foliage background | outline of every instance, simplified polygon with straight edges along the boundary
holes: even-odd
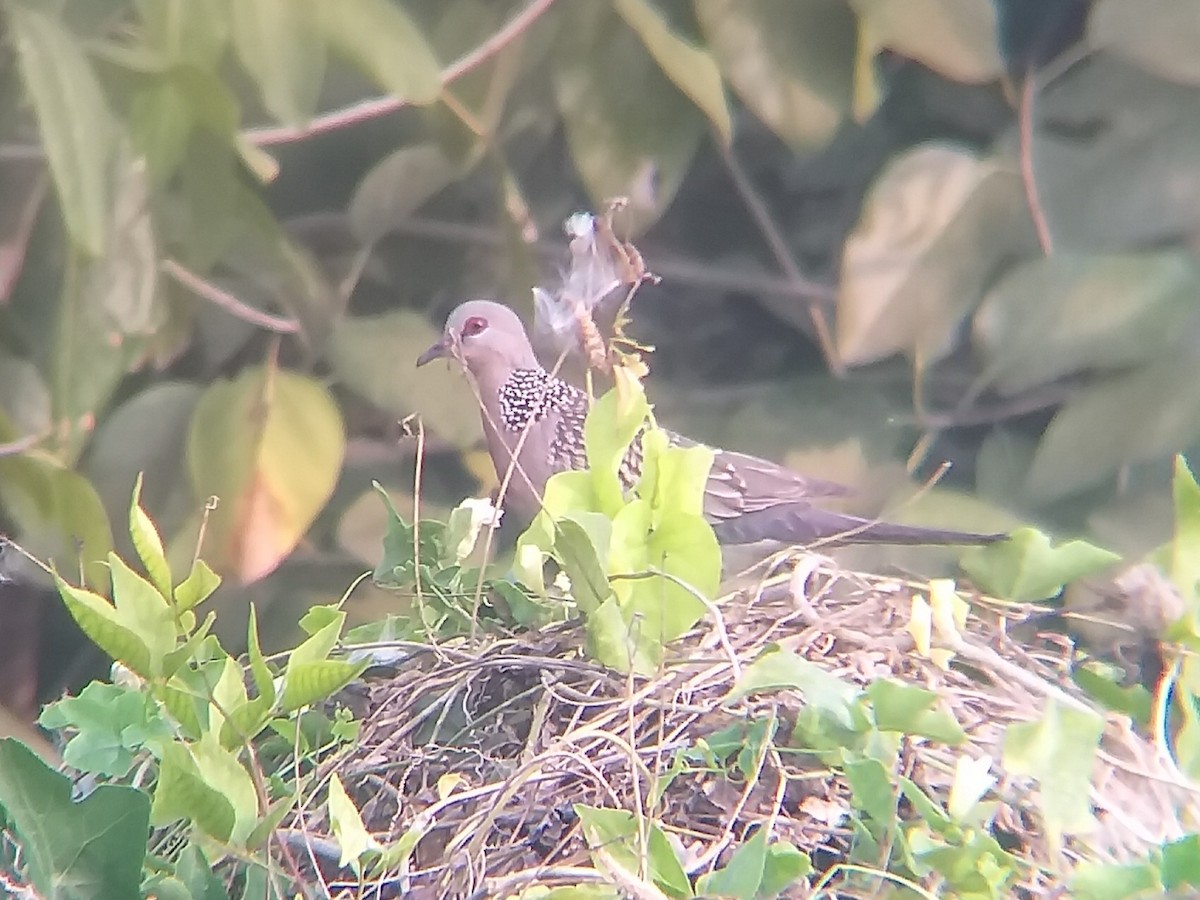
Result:
[[[1168,534],[1170,458],[1200,437],[1196,238],[1200,215],[1200,17],[1194,0],[794,0],[532,0],[516,3],[475,0],[6,0],[0,122],[0,519],[22,546],[103,588],[102,556],[117,542],[136,472],[177,567],[191,561],[207,497],[221,497],[204,534],[206,556],[227,578],[216,599],[222,636],[243,635],[248,598],[264,612],[264,643],[280,646],[299,609],[335,597],[377,555],[382,524],[368,489],[372,477],[411,492],[415,441],[400,438],[396,420],[418,411],[428,429],[426,494],[436,504],[488,486],[473,400],[454,371],[411,367],[447,310],[464,295],[501,295],[528,312],[528,288],[555,265],[562,219],[617,194],[631,198],[630,232],[663,285],[638,295],[637,332],[658,347],[650,389],[661,419],[697,437],[772,456],[861,487],[867,511],[993,527],[1030,519],[1137,554]],[[17,717],[100,665],[9,551],[0,607],[10,653],[0,667],[0,694]],[[919,482],[951,457],[953,476],[914,505],[905,459]],[[353,615],[377,615],[384,601],[362,588]]]

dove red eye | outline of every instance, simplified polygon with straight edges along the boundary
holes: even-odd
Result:
[[[487,321],[483,317],[477,316],[471,316],[465,322],[462,328],[462,336],[474,336],[479,334],[487,328]]]

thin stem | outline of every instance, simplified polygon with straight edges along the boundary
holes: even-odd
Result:
[[[316,117],[302,127],[270,127],[247,129],[241,134],[245,139],[260,147],[295,142],[338,130],[390,114],[410,105],[410,101],[404,97],[387,96],[367,99]],[[489,38],[441,71],[441,85],[445,88],[497,54],[521,35],[548,10],[555,0],[532,0],[529,4]]]
[[[202,298],[209,301],[238,318],[253,325],[278,334],[294,334],[300,332],[301,326],[296,320],[267,313],[248,305],[233,295],[200,276],[173,259],[165,259],[160,264],[161,270],[180,284]]]

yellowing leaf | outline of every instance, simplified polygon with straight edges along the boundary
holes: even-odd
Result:
[[[466,784],[466,780],[462,775],[455,773],[449,773],[440,777],[437,782],[437,792],[440,800],[444,800],[460,787]]]
[[[336,838],[341,850],[339,865],[344,866],[351,865],[357,873],[362,858],[365,853],[379,850],[379,845],[366,829],[358,810],[346,792],[338,775],[333,773],[330,780],[328,799],[329,818]]]
[[[154,586],[164,598],[170,599],[172,593],[170,572],[161,538],[155,525],[140,504],[142,477],[139,472],[135,485],[130,507],[129,522],[131,540]]]
[[[288,371],[259,368],[244,372],[235,380],[213,384],[197,404],[189,432],[188,461],[196,496],[216,495],[220,502],[210,520],[206,553],[216,568],[248,584],[269,574],[296,546],[332,492],[340,470],[344,448],[343,426],[338,408],[326,389],[314,380]]]

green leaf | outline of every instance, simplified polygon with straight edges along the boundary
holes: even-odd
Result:
[[[857,22],[842,0],[805,0],[783,3],[748,0],[695,0],[696,15],[712,55],[742,102],[779,137],[796,149],[811,149],[825,145],[833,136],[852,102]]]
[[[0,739],[0,803],[27,862],[30,881],[42,898],[103,897],[115,900],[137,900],[142,896],[140,885],[149,829],[150,800],[144,792],[127,786],[99,785],[81,802],[71,802],[71,780],[53,770],[25,746],[12,738]]]
[[[228,42],[230,17],[227,0],[137,0],[136,4],[141,18],[140,38],[146,45],[173,62],[189,63],[199,69],[215,69]]]
[[[791,844],[784,842],[771,843],[767,850],[767,857],[759,893],[762,897],[774,897],[783,893],[785,889],[813,872],[813,865],[810,857]]]
[[[1080,540],[1071,540],[1053,548],[1048,535],[1034,528],[1020,528],[1011,533],[1008,540],[995,543],[987,547],[973,549],[962,557],[961,566],[980,589],[994,596],[1019,602],[1035,602],[1054,597],[1072,580],[1101,571],[1121,561],[1118,555]]]
[[[235,0],[231,3],[234,46],[242,66],[256,82],[263,104],[276,119],[289,125],[298,126],[308,120],[316,108],[326,66],[326,43],[314,18],[318,15],[319,5],[291,0]]]
[[[1135,723],[1144,728],[1150,727],[1154,701],[1153,694],[1142,684],[1124,685],[1097,661],[1091,660],[1072,669],[1071,675],[1076,684],[1091,698],[1110,710],[1130,717]]]
[[[410,310],[401,310],[379,316],[346,316],[338,322],[330,342],[328,358],[343,385],[387,414],[402,417],[418,411],[426,427],[443,439],[462,449],[476,445],[481,435],[478,407],[470,388],[454,363],[432,365],[416,368],[413,364],[419,355],[440,338],[440,332],[433,328],[426,317]]]
[[[1162,849],[1162,876],[1163,886],[1169,891],[1176,891],[1183,887],[1200,888],[1200,836],[1193,834],[1184,837],[1165,844]]]
[[[91,483],[78,473],[58,465],[40,456],[12,455],[0,457],[0,501],[24,548],[37,558],[57,564],[65,571],[79,573],[100,592],[108,592],[109,577],[104,562],[112,546],[112,535],[104,508]],[[0,413],[0,443],[17,438]]]
[[[386,235],[447,186],[466,175],[478,160],[475,153],[463,161],[451,160],[439,145],[433,142],[421,142],[400,147],[375,164],[359,182],[349,208],[350,223],[356,239],[370,246]],[[417,355],[436,340],[425,317],[405,309],[376,317],[348,318],[338,325],[344,341],[349,338],[357,342],[371,339],[372,332],[363,327],[366,323],[387,326],[405,322],[417,330],[415,334],[407,329],[395,329],[405,342],[419,345],[424,335],[431,334],[428,342],[416,351]],[[408,358],[404,349],[395,349],[389,359],[397,369],[404,364],[404,382],[424,381],[411,364],[416,357]],[[342,359],[348,370],[355,372],[375,368],[353,359]],[[396,389],[389,391],[385,383],[375,388],[379,393],[394,394]],[[361,330],[354,330],[357,322]]]
[[[767,861],[767,827],[759,827],[750,839],[738,846],[727,865],[697,880],[697,889],[701,894],[735,898],[739,900],[754,900],[762,885]]]
[[[615,5],[619,14],[638,35],[661,69],[683,93],[689,97],[706,116],[727,146],[732,140],[732,125],[719,70],[710,52],[678,32],[667,17],[648,0],[616,0]]]
[[[107,412],[90,439],[81,470],[95,486],[111,521],[118,521],[128,510],[132,487],[143,472],[146,480],[138,503],[151,515],[160,534],[172,535],[197,504],[188,487],[184,464],[187,424],[202,389],[199,385],[170,381],[160,381],[134,394],[116,408]],[[138,441],[129,440],[132,434],[138,435]]]
[[[1140,0],[1098,0],[1087,16],[1087,43],[1096,50],[1111,52],[1163,78],[1193,85],[1200,84],[1200,20],[1192,0],[1158,0],[1153,7],[1153,15],[1147,15],[1147,6]]]
[[[807,705],[831,714],[839,724],[846,728],[852,728],[854,723],[850,709],[859,694],[857,688],[829,673],[815,664],[800,657],[792,651],[773,645],[747,667],[731,692],[730,701],[756,692],[786,690],[798,690],[803,692]]]
[[[980,382],[1008,396],[1084,371],[1119,370],[1160,357],[1187,334],[1190,324],[1199,320],[1193,300],[1196,282],[1200,281],[1200,266],[1190,254],[1171,252],[1089,255],[1067,251],[1033,259],[1012,269],[989,291],[973,317],[973,342],[986,359]]]
[[[894,731],[926,737],[954,746],[961,744],[966,740],[965,732],[951,713],[933,709],[939,698],[935,692],[889,679],[878,679],[867,687],[866,692],[873,705],[877,727],[883,731]]]
[[[105,251],[108,240],[111,178],[110,167],[116,155],[117,137],[116,123],[80,40],[68,32],[46,9],[16,1],[5,5],[21,75],[38,119],[42,139],[69,231],[79,246],[89,255],[98,256]]]
[[[329,817],[333,832],[341,850],[340,867],[351,865],[356,873],[361,871],[360,866],[366,854],[379,852],[380,846],[367,831],[358,810],[346,792],[336,772],[330,778],[328,793],[328,805]]]
[[[175,876],[187,886],[191,900],[228,900],[223,884],[213,871],[212,867],[201,848],[194,841],[183,848],[175,864]]]
[[[1096,713],[1062,705],[1052,699],[1038,721],[1011,725],[1005,730],[1003,757],[1004,766],[1011,774],[1032,776],[1038,779],[1042,802],[1041,806],[1047,830],[1057,839],[1064,835],[1084,831],[1094,824],[1090,796],[1094,760],[1104,725],[1103,719]]]
[[[622,506],[622,490],[618,476],[629,446],[645,425],[650,408],[639,384],[631,396],[615,388],[608,391],[594,403],[585,421],[584,438],[596,509],[611,516]]]
[[[1160,896],[1164,886],[1160,877],[1158,865],[1150,863],[1143,863],[1124,865],[1083,861],[1074,870],[1070,883],[1071,896],[1080,900],[1133,900],[1138,897]]]
[[[189,432],[188,461],[196,496],[217,495],[221,502],[210,518],[206,550],[216,569],[230,573],[246,584],[267,575],[293,550],[331,494],[341,467],[345,441],[340,411],[325,387],[313,379],[292,372],[260,368],[244,371],[236,380],[213,383],[198,402]]]
[[[1186,459],[1177,455],[1175,462],[1173,485],[1175,524],[1171,545],[1171,557],[1170,574],[1174,584],[1192,609],[1200,592],[1200,488]]]
[[[171,729],[148,694],[139,690],[93,681],[77,696],[64,698],[46,707],[37,721],[45,729],[71,729],[75,732],[67,743],[63,753],[63,763],[84,772],[88,772],[120,778],[126,775],[135,762],[135,755],[148,746],[171,738]]]
[[[140,473],[135,484],[129,512],[129,522],[130,534],[134,547],[156,590],[166,599],[172,598],[171,577],[162,542],[156,527],[140,504],[142,480]]]
[[[896,825],[898,790],[892,779],[892,773],[878,760],[870,758],[857,758],[845,763],[844,770],[852,792],[852,805],[866,814],[871,819],[871,833],[880,840]]]
[[[357,662],[334,660],[325,660],[314,662],[289,663],[286,670],[281,705],[283,711],[290,712],[328,697],[360,676],[370,664],[370,658]]]
[[[1042,505],[1079,492],[1109,478],[1129,464],[1168,458],[1192,443],[1200,433],[1200,397],[1195,392],[1180,390],[1179,386],[1200,381],[1200,361],[1188,354],[1171,354],[1132,371],[1097,380],[1075,390],[1044,431],[1026,478],[1024,494],[1031,501]]]
[[[406,102],[423,105],[437,101],[442,89],[440,65],[425,36],[403,8],[386,0],[341,0],[334,6],[324,7],[322,26],[333,48],[346,57],[387,92]]]
[[[104,254],[91,259],[72,251],[66,265],[60,297],[53,307],[53,335],[48,338],[50,380],[55,417],[60,426],[56,438],[63,459],[72,463],[79,456],[104,408],[109,404],[120,381],[137,365],[148,341],[164,320],[165,308],[159,298],[159,268],[157,236],[151,216],[150,186],[145,167],[133,158],[130,148],[123,143],[108,180],[113,186]]]
[[[256,607],[251,603],[249,613],[247,641],[249,659],[252,676],[260,698],[265,699],[268,704],[273,704],[275,699],[275,690],[274,679],[262,653],[259,640]]]
[[[655,886],[672,898],[689,898],[693,896],[690,884],[668,840],[656,823],[645,822],[645,833],[648,838],[644,853],[640,852],[638,846],[638,823],[633,814],[627,810],[611,809],[575,804],[574,808],[579,817],[585,838],[590,849],[603,849],[607,857],[636,878],[643,867],[639,863],[643,855],[647,864],[648,874]]]
[[[622,576],[612,583],[628,618],[637,620],[640,633],[648,640],[658,643],[674,640],[689,631],[708,609],[700,597],[715,595],[720,578],[720,550],[711,528],[702,517],[681,513],[665,518],[660,528],[652,528],[652,512],[646,500],[637,499],[624,506],[614,519],[609,562],[609,573]],[[669,579],[658,572],[676,576]]]
[[[336,645],[347,615],[337,607],[317,606],[310,609],[300,621],[301,628],[311,636],[294,649],[289,656],[289,663],[303,663],[325,661]]]
[[[565,516],[555,521],[554,552],[571,582],[572,595],[585,615],[592,615],[614,592],[605,573],[604,562],[608,558],[612,524],[605,517],[597,514],[578,513],[573,516]]]
[[[860,17],[861,41],[874,52],[885,47],[917,61],[957,82],[979,83],[999,79],[1005,72],[1000,56],[995,8],[990,0],[848,0]]]
[[[705,122],[697,107],[672,84],[635,35],[609,12],[605,4],[576,6],[573,11],[584,20],[566,32],[572,37],[560,46],[552,81],[573,162],[597,209],[610,198],[620,196],[630,200],[627,214],[634,236],[659,218],[675,195],[705,132]]]

